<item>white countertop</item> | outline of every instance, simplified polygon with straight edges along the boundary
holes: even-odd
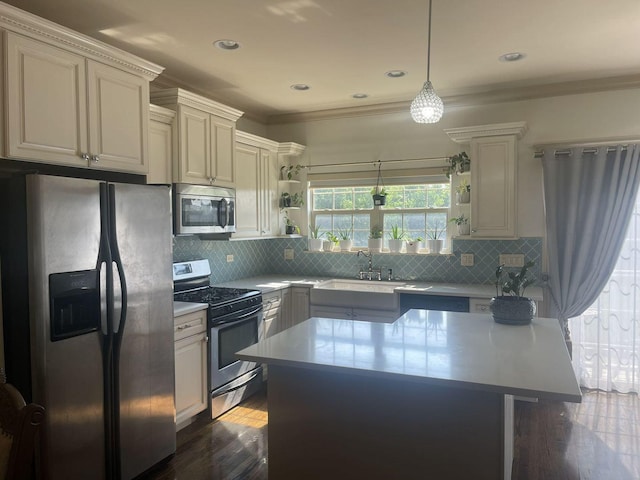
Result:
[[[495,296],[495,286],[484,284],[464,284],[406,281],[398,280],[397,293],[404,293],[428,295],[437,295],[458,296],[476,298],[491,298]],[[327,280],[333,277],[303,277],[280,275],[270,275],[253,277],[217,284],[215,286],[258,289],[265,293],[294,286],[303,286],[312,287],[319,282]],[[526,296],[537,301],[543,301],[543,293],[541,288],[533,286],[526,289]]]
[[[205,309],[209,306],[205,303],[186,302],[174,301],[174,317],[183,315],[197,311]]]
[[[396,378],[448,386],[565,401],[580,402],[581,395],[559,324],[555,319],[535,318],[529,326],[515,326],[496,324],[491,315],[419,310],[410,310],[393,324],[321,318],[312,318],[237,353],[240,358],[270,364]]]

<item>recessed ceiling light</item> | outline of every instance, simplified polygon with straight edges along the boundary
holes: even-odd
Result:
[[[223,40],[218,40],[214,42],[214,45],[219,48],[225,50],[235,50],[239,48],[240,48],[240,43],[236,41],[227,39],[221,39]]]
[[[392,70],[387,72],[386,71],[385,75],[390,78],[399,78],[405,76],[407,73],[405,71],[399,70]]]
[[[310,86],[305,84],[294,84],[290,86],[290,88],[299,91],[305,91],[310,89]]]
[[[508,53],[504,54],[499,57],[499,61],[506,62],[514,62],[522,59],[526,56],[522,53],[518,52],[511,52],[513,53]]]
[[[363,99],[368,97],[369,96],[365,93],[356,93],[352,95],[352,98],[357,99]]]

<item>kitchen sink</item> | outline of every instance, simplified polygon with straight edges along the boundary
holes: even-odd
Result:
[[[394,310],[399,307],[399,295],[395,294],[395,289],[404,285],[405,283],[384,281],[376,281],[341,279],[331,279],[317,284],[310,290],[310,304],[315,305],[325,305],[344,306],[358,308]]]

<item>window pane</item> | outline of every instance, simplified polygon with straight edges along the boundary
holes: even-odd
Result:
[[[315,218],[316,226],[319,227],[321,231],[331,231],[332,229],[332,215],[328,214],[318,214]]]
[[[427,203],[429,208],[448,208],[450,205],[450,189],[448,184],[428,184],[427,187]]]
[[[313,189],[313,209],[316,210],[333,209],[333,193],[332,189]]]
[[[353,194],[351,188],[335,188],[335,209],[340,210],[349,210],[353,209]]]
[[[410,185],[405,187],[405,208],[427,208],[426,190],[424,185]]]
[[[446,213],[434,213],[432,214],[427,214],[427,234],[428,238],[437,239],[446,239],[446,227],[447,217]]]

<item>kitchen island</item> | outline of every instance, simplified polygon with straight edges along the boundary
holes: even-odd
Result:
[[[411,310],[391,324],[322,318],[312,318],[239,352],[240,358],[269,364],[269,477],[275,480],[292,478],[319,479],[359,478],[376,479],[401,478],[443,478],[510,479],[513,450],[513,395],[576,402],[580,402],[581,395],[557,319],[537,318],[528,326],[497,325],[490,315],[417,310]]]

